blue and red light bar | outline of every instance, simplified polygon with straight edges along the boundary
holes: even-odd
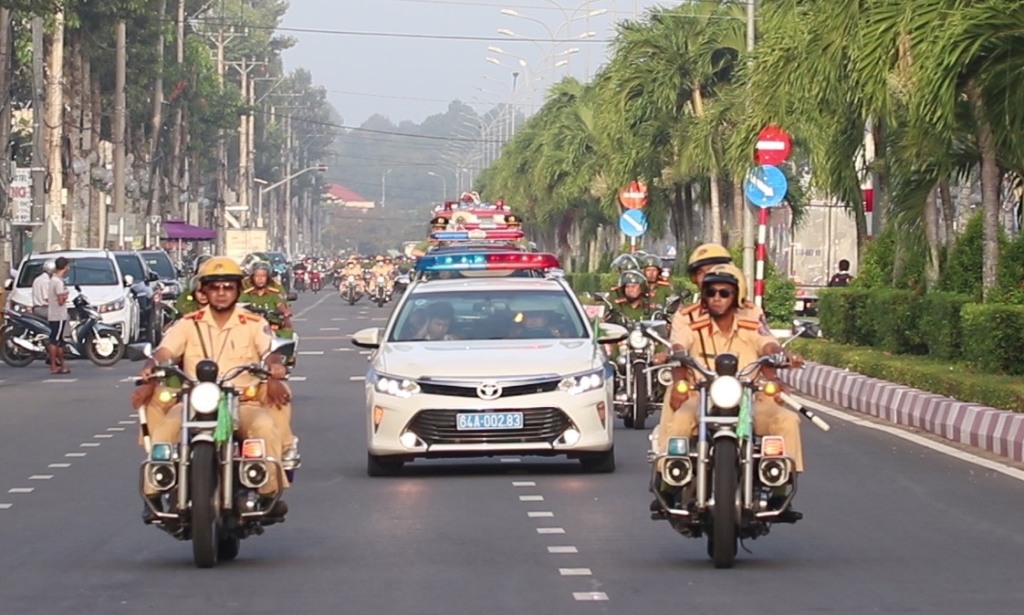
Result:
[[[476,230],[454,231],[438,231],[431,234],[431,238],[438,241],[453,241],[486,240],[515,241],[523,238],[524,234],[522,230],[518,230],[496,229],[492,230],[474,229]]]
[[[416,263],[416,270],[422,272],[463,271],[467,270],[478,271],[538,270],[560,268],[560,263],[555,255],[549,253],[500,252],[496,253],[470,253],[462,254],[426,255],[419,258]]]

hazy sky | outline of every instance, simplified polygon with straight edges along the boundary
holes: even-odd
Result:
[[[524,112],[530,113],[532,92],[534,109],[541,104],[544,90],[568,72],[582,79],[604,63],[616,21],[633,17],[634,11],[674,2],[645,0],[400,0],[292,0],[280,33],[298,38],[298,45],[284,54],[287,70],[303,67],[311,71],[315,82],[328,90],[329,98],[348,126],[358,126],[374,113],[381,113],[397,123],[405,119],[420,122],[429,115],[445,112],[448,102],[457,98],[483,111],[509,99],[515,81],[516,101]],[[514,36],[499,33],[499,28],[530,40],[516,40]],[[596,33],[588,39],[568,42],[590,32]],[[516,12],[518,16],[502,14],[502,10]],[[564,59],[568,64],[555,66]]]

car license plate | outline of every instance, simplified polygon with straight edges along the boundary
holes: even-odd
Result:
[[[524,425],[523,412],[485,412],[483,413],[457,413],[457,429],[461,431],[484,430],[511,430],[522,429]]]

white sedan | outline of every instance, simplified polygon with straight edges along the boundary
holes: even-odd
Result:
[[[614,471],[612,369],[600,344],[622,341],[628,332],[620,326],[603,324],[596,334],[574,294],[560,277],[507,277],[423,279],[413,284],[396,307],[386,327],[365,329],[352,336],[356,346],[375,349],[366,379],[368,475],[393,475],[407,462],[420,458],[528,455],[559,456],[579,459],[586,471],[607,472]]]

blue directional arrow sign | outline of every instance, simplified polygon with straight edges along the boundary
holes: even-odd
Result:
[[[645,215],[641,209],[631,209],[626,211],[621,215],[619,225],[622,232],[629,237],[638,237],[643,235],[649,227]]]
[[[744,183],[744,191],[748,200],[757,207],[764,208],[777,206],[783,201],[788,189],[788,181],[782,171],[777,166],[762,165],[751,169],[748,173]]]

